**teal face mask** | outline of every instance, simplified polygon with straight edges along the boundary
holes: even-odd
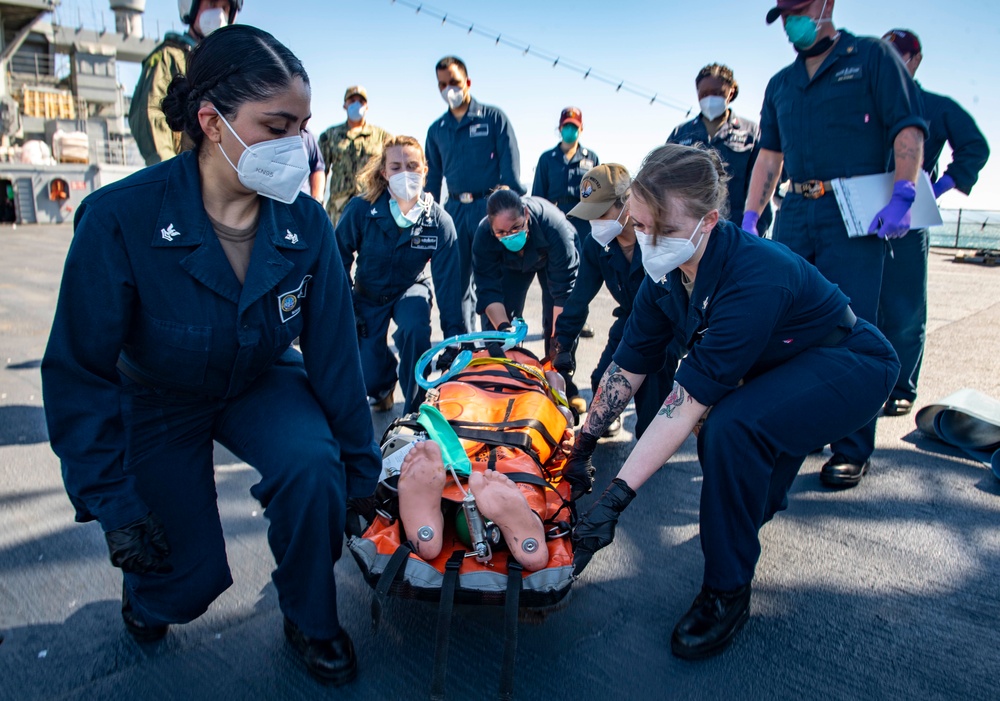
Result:
[[[815,43],[817,34],[817,24],[811,17],[803,15],[789,16],[785,23],[784,28],[789,40],[796,49],[805,49]]]
[[[579,135],[579,129],[577,126],[570,124],[565,124],[560,131],[562,140],[564,143],[571,144],[575,143],[578,139]]]
[[[820,19],[818,21],[807,15],[794,15],[786,18],[784,26],[787,37],[796,49],[805,49],[813,45],[816,41],[818,29],[818,24],[827,20]],[[824,2],[820,14],[821,19],[828,2]]]
[[[501,244],[511,252],[518,252],[526,245],[527,231],[526,229],[519,232],[502,237],[499,240]]]

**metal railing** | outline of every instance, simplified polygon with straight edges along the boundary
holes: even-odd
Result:
[[[34,76],[35,80],[40,80],[44,77],[55,77],[57,62],[56,56],[44,53],[24,51],[18,51],[11,56],[8,66],[11,73]]]
[[[943,222],[941,226],[931,228],[929,232],[930,244],[937,247],[973,249],[1000,249],[1000,211],[992,210],[950,209],[941,209]]]

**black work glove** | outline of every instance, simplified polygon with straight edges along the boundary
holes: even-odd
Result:
[[[456,358],[460,351],[459,346],[448,346],[438,357],[435,366],[436,370],[443,372],[447,372]]]
[[[597,551],[607,546],[613,541],[616,527],[620,514],[637,495],[623,479],[615,478],[607,488],[601,497],[591,508],[573,530],[572,537],[574,548],[574,576],[579,576]]]
[[[572,377],[575,372],[576,366],[575,359],[571,351],[563,348],[561,344],[555,343],[553,350],[552,364],[555,370],[568,377]]]
[[[140,519],[120,528],[105,533],[112,565],[120,568],[125,572],[136,574],[145,574],[152,573],[165,574],[173,571],[172,567],[166,560],[170,552],[162,522],[154,514],[150,513]]]
[[[345,533],[349,536],[362,536],[367,527],[374,521],[378,504],[377,496],[373,495],[368,497],[357,497],[347,499],[347,505],[345,527]]]
[[[563,470],[564,477],[571,485],[570,501],[575,501],[584,495],[591,492],[596,470],[592,463],[592,457],[598,441],[597,437],[581,432],[577,437],[570,455]]]

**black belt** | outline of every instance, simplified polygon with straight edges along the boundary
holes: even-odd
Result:
[[[182,391],[163,387],[152,383],[137,373],[120,358],[119,358],[116,365],[117,370],[124,376],[137,384],[147,388],[155,390],[162,395],[178,398],[187,399],[195,399],[200,400],[214,398],[210,395]]]
[[[826,194],[832,193],[832,181],[808,180],[801,183],[790,182],[789,191],[802,195],[805,199],[818,199]]]
[[[399,295],[375,295],[370,293],[357,283],[355,283],[354,289],[354,293],[358,296],[368,301],[381,306],[387,304],[395,299]]]
[[[817,342],[817,346],[833,346],[837,345],[849,335],[857,322],[857,318],[850,306],[846,306],[842,316],[833,330]]]

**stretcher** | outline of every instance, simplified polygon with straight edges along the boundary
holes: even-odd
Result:
[[[453,337],[430,349],[417,364],[417,378],[428,394],[419,414],[396,419],[382,438],[383,472],[376,495],[375,513],[363,531],[349,536],[348,547],[373,591],[372,620],[377,627],[387,596],[439,602],[437,645],[431,698],[444,698],[444,677],[447,661],[448,633],[454,603],[505,606],[505,642],[501,673],[500,698],[513,699],[513,674],[519,609],[547,608],[558,604],[569,592],[573,582],[573,557],[570,533],[575,516],[569,501],[570,487],[561,477],[567,457],[563,445],[570,435],[564,396],[548,382],[541,362],[519,346],[527,331],[524,321],[517,319],[511,332],[487,332]],[[413,551],[417,534],[406,533],[399,518],[397,485],[399,469],[408,450],[422,440],[433,440],[439,444],[449,477],[441,497],[445,518],[444,548],[436,559],[424,560]],[[548,565],[528,573],[504,547],[499,528],[480,513],[466,483],[471,471],[497,470],[517,484],[532,510],[541,518],[545,530]],[[426,377],[431,360],[448,347],[460,344],[462,349],[449,369],[434,380]]]

